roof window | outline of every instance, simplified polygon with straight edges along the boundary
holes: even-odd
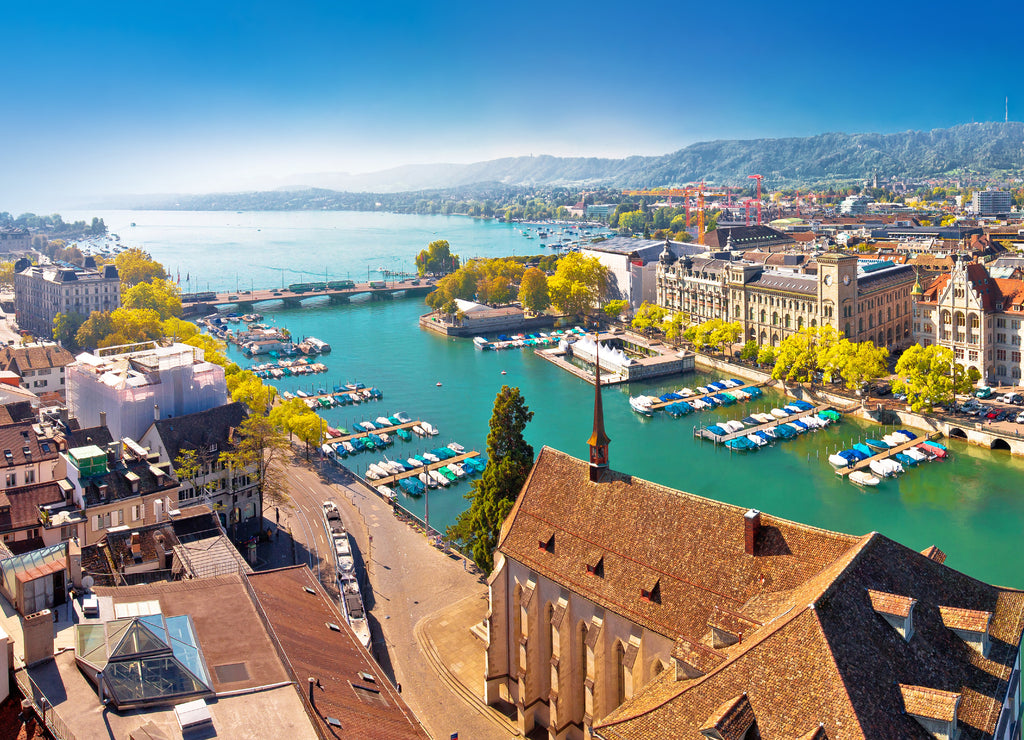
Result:
[[[867,593],[873,609],[889,623],[903,637],[905,641],[909,642],[913,634],[913,609],[917,602],[914,598],[868,589]]]
[[[930,734],[938,740],[952,740],[959,736],[957,713],[963,695],[955,693],[919,686],[899,684],[906,713],[912,717]]]
[[[943,606],[939,606],[940,617],[944,625],[953,632],[984,657],[988,657],[990,642],[990,635],[989,630],[993,614],[991,612]]]
[[[585,567],[588,575],[602,578],[604,577],[603,556],[598,558],[597,563],[587,563]]]
[[[660,585],[660,578],[648,589],[641,588],[640,592],[642,600],[660,604],[661,602]]]
[[[538,549],[546,551],[550,553],[554,553],[555,537],[554,533],[552,533],[547,540],[542,539],[538,540]]]

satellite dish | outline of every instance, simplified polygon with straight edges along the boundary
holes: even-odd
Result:
[[[88,592],[94,584],[94,578],[90,575],[85,575],[82,580],[82,585]]]

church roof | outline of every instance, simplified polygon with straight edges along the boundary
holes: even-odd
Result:
[[[874,532],[857,538],[761,514],[749,555],[744,534],[746,510],[610,471],[599,484],[589,482],[586,463],[544,447],[503,529],[498,550],[535,572],[611,611],[675,641],[674,657],[696,667],[695,677],[676,679],[675,671],[665,671],[594,728],[606,740],[694,737],[711,727],[731,728],[738,708],[751,712],[763,740],[824,736],[829,738],[928,737],[906,707],[902,685],[960,697],[957,712],[963,740],[986,737],[995,730],[1024,627],[1024,592],[989,586]],[[951,610],[992,612],[988,658],[944,624]],[[913,629],[909,643],[875,607],[914,600]],[[743,633],[735,644],[712,649],[711,627]],[[601,553],[603,576],[588,573],[584,563]],[[658,598],[643,598],[640,591],[658,583]]]

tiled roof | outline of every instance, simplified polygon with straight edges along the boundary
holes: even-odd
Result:
[[[974,632],[987,632],[993,616],[991,612],[943,606],[938,606],[940,617],[944,625],[950,628]]]
[[[829,738],[925,738],[923,728],[905,712],[899,684],[927,687],[963,697],[958,712],[963,740],[987,737],[994,731],[1024,628],[1024,592],[989,586],[875,533],[859,538],[813,528],[762,514],[752,556],[745,553],[743,529],[744,510],[610,471],[601,482],[590,483],[587,463],[545,447],[503,527],[499,551],[571,592],[674,641],[676,655],[697,662],[704,676],[676,681],[675,671],[666,671],[596,726],[598,733],[609,740],[648,740],[667,736],[694,737],[721,705],[746,692],[763,740],[789,740],[812,732],[821,722]],[[993,612],[987,658],[942,624],[939,606]],[[877,616],[867,590],[914,599],[914,633],[910,643]],[[711,650],[709,622],[723,619],[729,613],[762,625],[729,647]],[[584,559],[603,549],[604,578],[586,574]],[[658,603],[641,599],[639,590],[659,581],[661,597]],[[539,550],[538,539],[554,534],[553,547]]]
[[[307,677],[314,677],[318,684],[314,691],[317,712],[312,721],[319,722],[320,735],[339,739],[376,738],[383,740],[424,740],[428,737],[402,698],[367,651],[357,642],[340,612],[305,565],[246,575],[256,602],[282,649],[293,677],[305,693]],[[340,719],[341,727],[327,725],[326,717]],[[331,630],[326,623],[340,625],[340,631]]]
[[[83,496],[87,506],[94,506],[101,503],[164,491],[171,491],[177,488],[178,482],[172,474],[166,473],[159,477],[153,472],[153,467],[148,460],[126,460],[121,461],[111,470],[104,474],[81,479]],[[132,482],[126,477],[130,473],[138,477],[137,490],[133,490]],[[101,497],[101,485],[106,485],[105,498]]]
[[[747,284],[753,288],[757,288],[799,293],[813,296],[817,295],[818,287],[818,280],[816,276],[800,274],[787,274],[771,271],[764,271]]]
[[[56,482],[48,482],[15,488],[11,488],[0,494],[0,533],[38,525],[39,521],[39,507],[48,504],[63,502],[64,497]]]
[[[24,421],[34,421],[36,417],[31,401],[16,401],[0,406],[0,425],[6,425]]]
[[[113,442],[113,438],[109,430],[106,426],[89,427],[91,428],[69,430],[65,435],[69,449],[91,445],[95,445],[105,449],[107,445]]]
[[[183,449],[207,449],[215,443],[221,451],[228,449],[229,437],[231,430],[238,427],[248,414],[245,404],[237,401],[220,406],[211,408],[204,411],[172,418],[163,419],[153,422],[166,451],[167,458],[173,462]]]
[[[930,559],[941,564],[945,562],[946,554],[936,546],[932,545],[920,553]]]
[[[872,607],[876,612],[904,618],[909,617],[915,603],[914,599],[904,596],[868,589],[867,591]]]
[[[754,722],[754,713],[745,693],[724,702],[713,714],[712,714],[701,728],[700,732],[708,737],[724,740],[743,740],[746,736],[746,732]]]
[[[906,713],[914,715],[947,722],[953,721],[956,717],[956,711],[961,699],[961,694],[922,687],[900,684],[899,688],[903,697]]]
[[[66,366],[74,361],[74,356],[64,348],[54,345],[23,347],[6,346],[0,349],[0,369],[7,370],[13,370],[21,374],[27,370],[51,369]]]
[[[0,426],[0,467],[11,467],[35,463],[46,460],[56,460],[58,451],[56,442],[52,440],[41,439],[36,435],[32,423],[27,421]],[[6,454],[8,449],[12,453],[9,459]]]
[[[902,283],[912,284],[915,279],[915,273],[912,267],[904,265],[879,270],[858,276],[857,284],[859,295],[871,290],[884,289]]]

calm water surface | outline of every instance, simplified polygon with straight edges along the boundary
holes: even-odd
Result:
[[[613,468],[676,488],[818,526],[856,534],[877,530],[919,551],[935,543],[948,554],[948,565],[990,582],[1024,588],[1017,543],[1024,528],[1024,460],[951,441],[951,461],[922,465],[868,493],[838,479],[825,458],[838,447],[884,431],[849,419],[826,430],[744,455],[693,440],[693,424],[735,418],[779,404],[780,397],[770,395],[759,402],[677,419],[662,414],[642,419],[628,408],[628,394],[660,393],[714,378],[697,373],[666,381],[604,389],[604,402]],[[384,401],[325,411],[326,420],[336,426],[402,411],[438,426],[440,437],[397,444],[386,454],[405,457],[452,440],[483,453],[493,398],[503,384],[518,385],[535,415],[526,432],[535,449],[549,445],[584,458],[592,417],[593,388],[526,351],[480,352],[467,340],[445,339],[420,330],[415,322],[424,304],[412,299],[334,307],[315,303],[297,310],[259,309],[271,320],[298,335],[314,335],[332,344],[333,353],[324,357],[329,373],[275,382],[281,390],[314,389],[357,380],[382,389]],[[251,279],[256,288],[285,283],[322,276],[326,264],[329,276],[363,278],[369,266],[412,264],[413,255],[433,239],[447,238],[462,256],[539,253],[539,243],[525,239],[516,227],[465,218],[347,213],[271,213],[103,212],[68,215],[78,219],[98,215],[130,245],[140,245],[195,285],[197,274],[215,290],[246,286]],[[430,524],[443,529],[465,506],[466,483],[430,493]],[[365,453],[348,461],[359,473],[378,458]],[[422,515],[424,500],[405,499],[403,504]]]

